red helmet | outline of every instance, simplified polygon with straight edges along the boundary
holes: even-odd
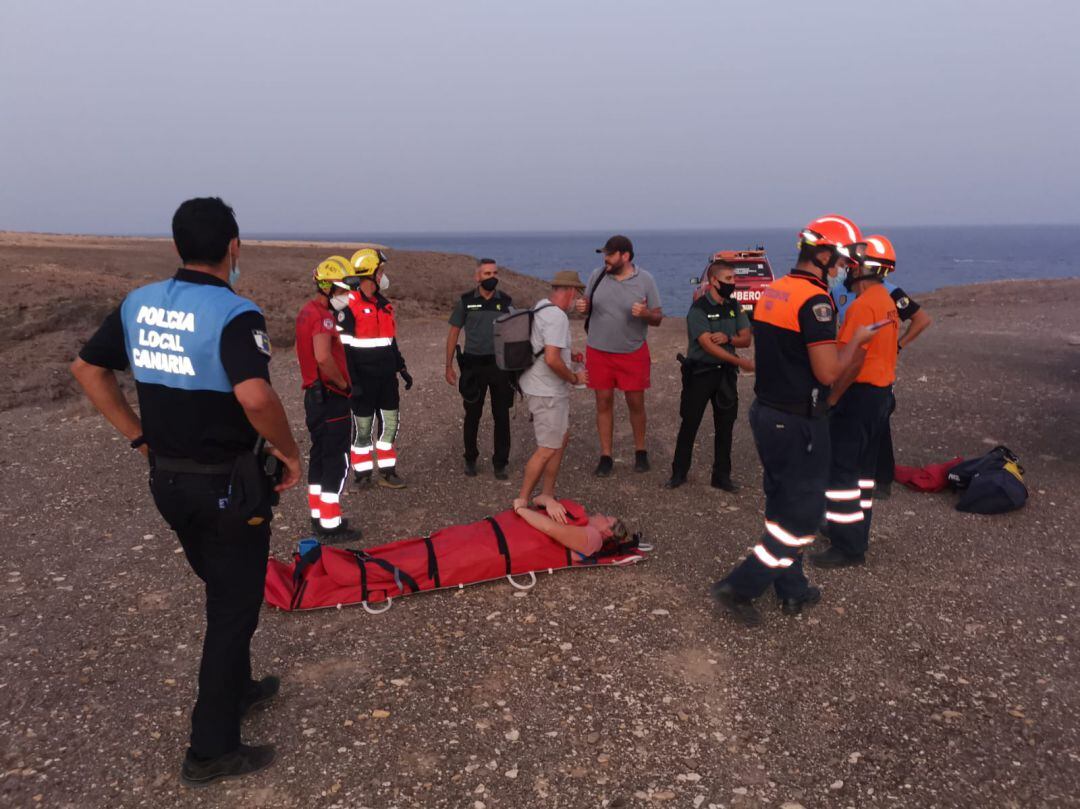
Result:
[[[883,276],[895,270],[896,261],[895,250],[890,240],[881,235],[876,234],[866,237],[866,253],[862,266],[871,274]]]
[[[831,247],[836,255],[841,256],[855,262],[860,262],[865,252],[866,246],[858,226],[848,218],[833,213],[813,220],[800,232],[799,247]]]

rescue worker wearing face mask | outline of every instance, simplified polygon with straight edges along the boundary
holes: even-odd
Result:
[[[349,293],[347,306],[338,313],[338,326],[345,349],[352,389],[351,400],[354,425],[351,461],[357,484],[364,488],[372,485],[375,468],[379,470],[378,485],[390,488],[405,488],[405,481],[398,475],[395,442],[398,433],[400,400],[397,376],[401,376],[407,390],[411,389],[413,381],[398,347],[393,304],[382,294],[389,288],[389,279],[384,270],[387,258],[379,249],[364,248],[355,252],[350,260],[355,276],[348,284],[355,290]],[[378,438],[372,440],[376,413],[381,426]]]
[[[848,343],[857,328],[874,328],[873,337],[858,354],[858,360],[836,383],[830,395],[831,460],[824,533],[831,543],[829,548],[812,556],[814,565],[828,569],[863,564],[869,540],[878,449],[882,431],[887,422],[898,349],[899,317],[896,305],[883,282],[885,277],[895,264],[895,254],[891,244],[883,235],[866,238],[866,253],[862,260],[848,269],[842,286],[857,297],[848,305],[839,334],[840,344]]]
[[[508,312],[513,303],[511,297],[498,289],[498,266],[493,259],[483,258],[478,263],[475,279],[478,285],[460,296],[450,316],[446,347],[445,377],[449,385],[459,384],[452,364],[456,353],[461,372],[459,388],[463,398],[465,413],[463,426],[465,475],[474,478],[477,473],[476,463],[479,456],[478,434],[485,398],[489,391],[494,432],[494,446],[492,460],[494,478],[501,480],[509,478],[506,471],[511,444],[510,415],[514,394],[509,373],[497,368],[494,351],[494,320]],[[458,341],[462,329],[465,333],[464,352],[458,351]]]
[[[750,323],[740,304],[732,299],[735,288],[733,265],[725,261],[714,261],[706,271],[707,290],[691,306],[686,318],[688,345],[686,356],[682,358],[682,390],[680,404],[680,423],[670,477],[664,488],[675,489],[686,482],[691,462],[694,442],[706,407],[711,404],[714,424],[714,450],[711,486],[732,493],[738,488],[731,479],[731,453],[733,428],[738,412],[738,367],[753,371],[753,362],[737,355],[736,349],[750,346]]]
[[[762,620],[752,601],[772,584],[784,613],[797,616],[805,606],[820,601],[820,589],[809,585],[803,570],[802,549],[814,541],[825,507],[825,494],[829,470],[829,427],[827,405],[829,387],[846,373],[874,333],[864,326],[857,327],[846,346],[837,348],[834,306],[828,292],[830,280],[864,251],[858,228],[845,217],[830,215],[815,220],[800,232],[797,266],[764,290],[754,309],[755,399],[748,416],[763,469],[765,501],[765,528],[750,555],[726,577],[710,586],[711,596],[738,621],[751,627]]]
[[[887,277],[884,284],[896,306],[902,329],[898,342],[898,351],[902,351],[931,325],[932,319],[927,310]],[[890,397],[888,415],[881,433],[879,444],[877,470],[875,476],[874,499],[884,499],[890,496],[895,473],[895,460],[891,429],[891,417],[896,408],[895,389]],[[868,264],[876,260],[883,265],[887,276],[891,275],[896,265],[895,248],[884,236],[870,236],[868,240]],[[855,294],[842,288],[836,290],[834,294],[837,309],[838,323],[842,327],[847,308],[855,299]],[[880,256],[869,256],[876,245],[872,240],[880,240],[882,248]]]
[[[356,276],[348,258],[332,256],[319,264],[312,273],[317,293],[302,308],[297,318],[295,345],[301,372],[306,422],[311,438],[308,472],[308,497],[313,531],[325,542],[350,542],[362,538],[359,529],[350,529],[347,518],[342,517],[340,499],[349,472],[352,423],[350,408],[350,384],[344,348],[335,325],[338,313],[347,308],[350,289],[347,282]]]

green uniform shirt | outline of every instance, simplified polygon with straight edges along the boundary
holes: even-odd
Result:
[[[698,363],[712,365],[721,365],[722,361],[704,351],[698,341],[699,335],[720,332],[733,339],[739,331],[750,327],[749,320],[739,303],[729,299],[722,299],[719,304],[714,303],[710,294],[706,293],[692,304],[686,318],[688,337],[687,358]],[[735,349],[725,344],[721,349],[735,353]]]
[[[512,302],[511,297],[497,289],[489,300],[480,295],[478,290],[475,289],[462,295],[456,304],[449,318],[449,325],[464,329],[465,333],[464,353],[471,355],[494,355],[493,326],[495,319],[509,312]]]

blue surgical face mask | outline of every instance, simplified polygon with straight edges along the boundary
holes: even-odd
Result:
[[[847,270],[839,270],[835,276],[829,276],[828,283],[830,291],[835,291],[843,288],[845,279],[847,275]]]
[[[239,280],[240,276],[240,270],[237,262],[233,264],[228,276],[228,282],[231,287],[235,287]]]

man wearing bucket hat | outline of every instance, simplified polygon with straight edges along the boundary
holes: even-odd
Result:
[[[558,522],[565,523],[567,513],[555,498],[555,484],[569,435],[569,399],[572,386],[587,383],[589,377],[585,371],[575,372],[571,370],[571,331],[567,315],[585,287],[576,271],[562,270],[554,275],[549,296],[538,301],[534,307],[531,334],[532,349],[537,360],[520,376],[519,385],[526,398],[538,447],[526,463],[519,499],[528,502],[537,483],[542,481],[541,492],[533,501],[544,507],[549,515]]]
[[[478,263],[475,278],[477,286],[460,296],[450,316],[447,340],[445,377],[449,385],[457,384],[463,399],[465,413],[463,429],[465,474],[470,477],[476,476],[479,453],[477,440],[485,396],[489,391],[494,431],[493,471],[496,479],[505,480],[510,448],[510,414],[514,393],[509,374],[496,366],[494,347],[494,321],[509,311],[512,305],[512,297],[498,289],[498,266],[492,258],[482,258]],[[461,371],[460,382],[453,368],[455,354]],[[458,343],[462,329],[465,333],[464,351],[459,350]]]

